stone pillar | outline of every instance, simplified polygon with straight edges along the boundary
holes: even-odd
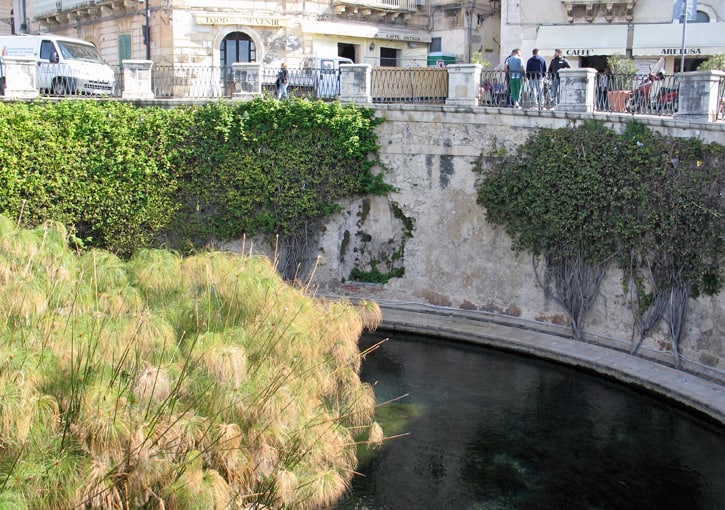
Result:
[[[482,68],[480,64],[452,64],[447,66],[448,76],[448,96],[445,102],[446,105],[461,106],[479,106],[479,99],[481,72]]]
[[[372,104],[372,66],[368,64],[340,64],[340,101],[344,103]]]
[[[237,100],[249,100],[262,95],[261,64],[257,62],[249,63],[232,63],[232,69],[234,89],[232,93],[232,99]]]
[[[721,83],[725,78],[725,71],[695,71],[676,74],[679,89],[678,94],[678,107],[674,115],[674,119],[697,122],[716,122],[720,105],[719,89]]]
[[[38,97],[39,93],[37,86],[36,69],[36,62],[35,58],[3,56],[4,67],[3,84],[5,98],[25,99]]]
[[[152,70],[152,61],[146,60],[123,60],[122,65],[124,82],[122,96],[123,99],[154,99],[154,94],[152,88],[151,74]]]
[[[592,68],[578,68],[576,69],[565,69],[559,70],[560,83],[559,88],[559,102],[555,108],[556,110],[578,112],[592,113],[594,110],[596,94],[596,80],[597,70]]]

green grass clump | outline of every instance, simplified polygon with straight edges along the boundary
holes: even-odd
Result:
[[[13,222],[0,215],[0,507],[37,510],[66,508],[151,509],[248,508],[256,503],[271,508],[317,508],[334,502],[347,488],[356,463],[356,439],[367,436],[373,426],[374,397],[372,389],[359,380],[360,356],[356,341],[365,327],[375,327],[380,320],[379,307],[366,302],[358,309],[349,303],[314,299],[282,281],[267,258],[215,252],[185,258],[164,250],[141,250],[127,262],[100,249],[77,254],[68,248],[64,226],[52,222],[31,230],[17,229]]]

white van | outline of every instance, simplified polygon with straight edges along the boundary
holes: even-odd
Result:
[[[301,70],[299,76],[295,76],[296,72],[290,72],[290,85],[294,86],[296,81],[302,86],[313,87],[315,97],[320,98],[330,98],[339,96],[340,92],[340,70],[339,66],[342,64],[354,64],[351,59],[343,57],[309,57],[303,60]]]
[[[102,95],[110,95],[114,92],[115,76],[113,69],[107,65],[94,45],[82,40],[46,34],[44,35],[28,35],[0,36],[0,60],[5,56],[31,57],[36,59],[37,86],[40,91],[56,95],[79,94]],[[0,65],[0,79],[5,80],[2,74],[4,67]]]

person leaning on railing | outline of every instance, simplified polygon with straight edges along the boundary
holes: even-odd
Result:
[[[532,57],[529,58],[526,65],[526,75],[529,82],[529,86],[532,93],[532,107],[540,109],[544,107],[545,103],[542,83],[547,67],[545,60],[539,54],[539,49],[533,49],[532,53]]]
[[[559,70],[571,67],[568,61],[562,55],[562,51],[559,49],[555,49],[554,56],[549,65],[548,72],[550,75],[552,82],[552,94],[551,98],[554,105],[558,104],[559,94],[560,78],[558,72]]]

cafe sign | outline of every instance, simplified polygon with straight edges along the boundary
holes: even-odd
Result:
[[[677,55],[682,55],[683,53],[682,48],[662,48],[660,54],[664,56]],[[684,48],[684,55],[701,55],[702,53],[701,48]]]
[[[197,15],[195,18],[196,23],[200,25],[236,25],[255,26],[275,28],[287,27],[287,19],[274,17],[252,16],[218,15]]]
[[[564,52],[566,56],[579,57],[594,55],[595,54],[594,50],[590,49],[568,49]],[[601,53],[602,49],[598,51]]]
[[[399,33],[383,32],[379,32],[376,37],[380,39],[384,39],[394,41],[416,42],[427,43],[431,42],[431,36],[408,33]]]

